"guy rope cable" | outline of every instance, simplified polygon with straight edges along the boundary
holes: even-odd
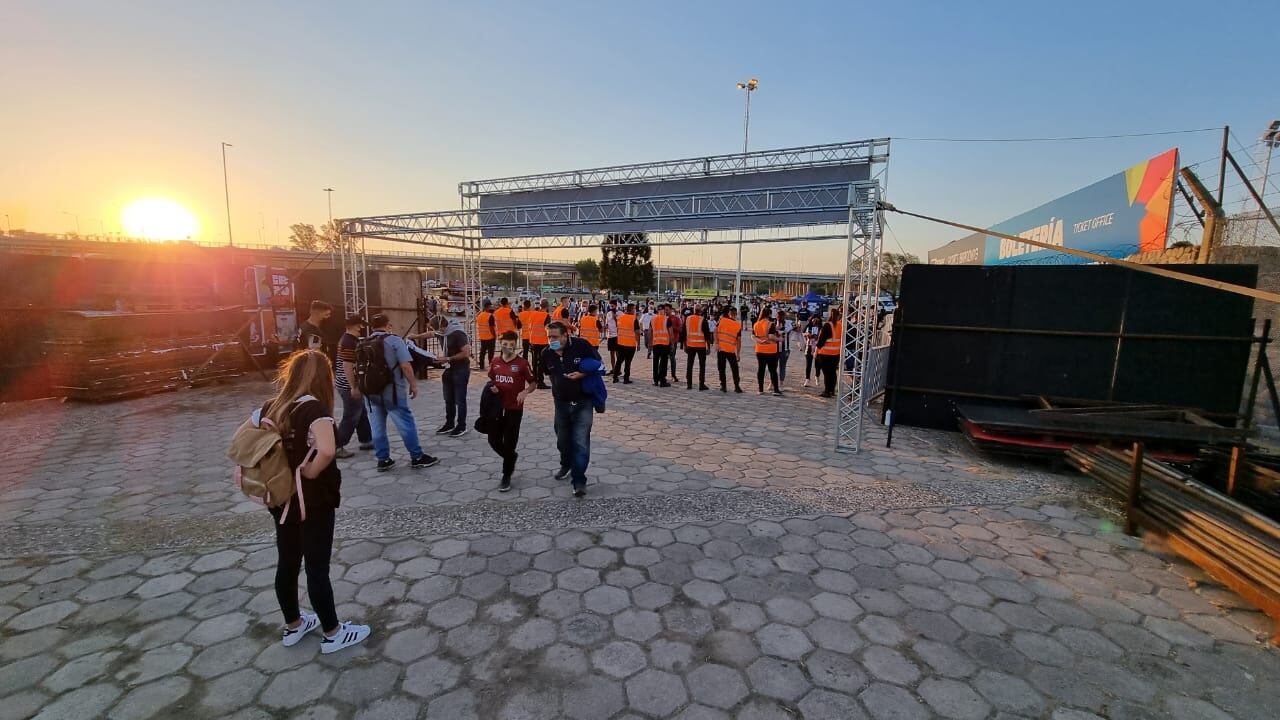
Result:
[[[1120,266],[1136,271],[1199,285],[1275,303],[1280,303],[1280,294],[1179,272],[1156,266],[1142,264],[1110,257],[1082,250],[1042,242],[987,229],[898,209],[889,202],[881,201],[878,205],[881,210],[892,212],[977,233],[981,233],[1014,242],[1025,244],[1074,256],[1093,262]]]

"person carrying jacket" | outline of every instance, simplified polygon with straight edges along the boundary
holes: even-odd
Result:
[[[511,488],[511,480],[518,457],[517,448],[523,415],[525,398],[537,387],[532,370],[527,360],[518,356],[515,350],[520,337],[513,331],[508,331],[499,338],[499,356],[490,363],[488,392],[500,397],[499,415],[496,421],[489,424],[486,428],[489,445],[503,460],[499,492],[508,492]]]
[[[547,327],[548,346],[543,353],[543,362],[551,378],[555,412],[554,421],[561,466],[554,478],[561,480],[571,477],[574,497],[585,497],[586,473],[590,458],[590,439],[594,410],[593,398],[584,391],[583,382],[588,375],[582,366],[585,361],[593,360],[599,364],[600,358],[596,350],[584,340],[570,336],[566,326],[555,321]]]

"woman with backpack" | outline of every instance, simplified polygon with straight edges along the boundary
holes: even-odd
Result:
[[[292,646],[317,627],[322,629],[321,652],[327,654],[361,642],[370,634],[370,627],[338,621],[329,573],[335,523],[335,512],[340,502],[341,472],[334,461],[336,446],[333,410],[333,374],[328,358],[321,351],[310,350],[293,353],[284,363],[276,380],[277,394],[262,407],[261,417],[279,431],[290,468],[296,473],[296,493],[286,503],[269,509],[275,520],[278,555],[275,589],[285,621],[282,637],[284,646]],[[298,576],[305,559],[308,593],[315,614],[300,612],[298,600]]]

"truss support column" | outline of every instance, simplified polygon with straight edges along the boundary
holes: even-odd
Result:
[[[340,247],[344,305],[347,315],[359,315],[367,320],[367,263],[365,255],[365,238],[348,235],[344,232],[340,237]]]
[[[476,316],[479,310],[479,306],[484,294],[482,262],[480,248],[482,240],[479,231],[473,229],[466,233],[467,237],[464,241],[462,262],[463,268],[463,296],[464,300],[463,325],[473,342],[477,342]],[[478,198],[471,196],[463,196],[463,209],[468,215],[469,220],[468,224],[473,226],[477,224],[475,214],[478,209]]]
[[[843,335],[837,376],[838,380],[835,408],[835,450],[858,453],[864,436],[864,423],[867,417],[866,372],[873,344],[878,305],[879,264],[881,251],[881,211],[877,208],[881,195],[881,187],[878,181],[851,183],[849,192],[848,253],[841,302]]]

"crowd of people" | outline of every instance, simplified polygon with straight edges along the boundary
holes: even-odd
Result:
[[[629,302],[613,299],[601,305],[564,298],[553,308],[548,300],[523,301],[518,308],[505,298],[483,301],[476,316],[476,369],[487,373],[476,424],[502,462],[498,491],[511,491],[525,403],[531,392],[549,388],[554,408],[553,427],[561,460],[555,479],[569,481],[574,497],[585,497],[594,415],[605,410],[606,377],[614,383],[632,384],[632,363],[641,346],[652,363],[652,382],[663,389],[679,382],[682,350],[685,388],[693,391],[696,365],[698,391],[707,391],[707,357],[714,351],[720,391],[740,393],[744,336],[752,336],[758,394],[781,395],[793,345],[805,353],[805,387],[816,374],[822,378],[822,397],[834,396],[844,325],[835,309],[824,319],[815,313],[798,323],[783,309],[761,304],[740,309],[724,302]],[[332,316],[334,307],[317,299],[299,329],[295,351],[281,367],[276,392],[245,424],[276,432],[296,482],[297,496],[281,504],[262,497],[275,518],[279,558],[275,587],[285,622],[281,641],[288,647],[318,627],[324,654],[363,642],[371,628],[338,620],[328,570],[342,475],[336,460],[355,456],[348,447],[354,434],[361,450],[373,450],[379,472],[393,470],[388,420],[396,427],[414,469],[434,466],[441,461],[423,450],[410,401],[418,397],[421,360],[439,369],[446,417],[435,433],[458,438],[468,432],[467,392],[472,374],[473,344],[460,321],[442,314],[430,315],[425,332],[401,336],[391,331],[387,315],[349,316],[335,348],[327,344],[322,328]],[[298,576],[305,562],[312,613],[302,613],[297,602]],[[426,340],[437,351],[424,353],[419,344]],[[333,419],[336,405],[342,405],[341,421]]]

